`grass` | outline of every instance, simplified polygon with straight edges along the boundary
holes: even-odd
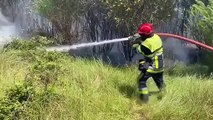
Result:
[[[0,95],[2,96],[4,92],[1,91],[4,91],[10,87],[15,85],[15,83],[20,81],[20,80],[24,79],[25,75],[27,74],[27,70],[29,66],[30,65],[26,63],[21,60],[22,59],[18,57],[12,53],[0,53],[0,91],[1,89]]]
[[[39,104],[35,101],[32,108],[28,109],[28,116],[26,116],[22,119],[28,119],[39,120],[41,119],[62,120],[134,120],[199,120],[203,119],[208,120],[213,120],[213,79],[200,77],[196,74],[174,75],[175,70],[172,74],[166,74],[165,78],[167,86],[167,92],[162,100],[158,100],[156,94],[151,94],[151,100],[149,104],[140,104],[136,92],[137,85],[136,84],[137,75],[139,74],[136,67],[128,68],[117,68],[106,65],[99,61],[91,61],[72,57],[64,59],[61,63],[65,72],[59,78],[59,80],[56,84],[54,90],[58,97],[54,98],[50,104],[51,105],[46,106]],[[23,80],[28,72],[28,68],[32,63],[24,61],[13,52],[8,52],[4,53],[0,53],[0,97],[1,97],[5,94],[5,90],[13,86],[21,80]],[[156,91],[157,89],[153,81],[150,79],[148,83],[150,91]]]

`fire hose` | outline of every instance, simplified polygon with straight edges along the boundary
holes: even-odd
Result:
[[[119,42],[126,41],[130,40],[129,39],[128,36],[127,38],[122,38],[110,40],[108,40],[97,42],[87,43],[83,43],[75,45],[70,45],[60,46],[50,47],[46,49],[49,51],[59,51],[63,52],[62,51],[66,52],[72,49],[75,49],[85,47],[95,46],[100,45]],[[181,36],[173,34],[165,33],[157,33],[158,35],[164,37],[162,36],[169,37],[178,38],[178,40],[182,40],[196,45],[202,47],[211,51],[213,51],[213,47],[200,42],[195,40],[191,39]]]
[[[181,36],[173,34],[165,33],[156,33],[160,36],[164,36],[169,37],[179,38],[177,39],[182,40],[196,45],[202,47],[211,51],[213,51],[213,47],[200,42],[195,40],[191,39]]]

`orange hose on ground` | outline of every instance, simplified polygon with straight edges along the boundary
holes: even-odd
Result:
[[[192,39],[191,39],[181,36],[173,34],[165,33],[156,33],[160,36],[172,37],[177,38],[184,41],[191,43],[196,45],[207,49],[211,51],[213,51],[213,47],[205,44]]]

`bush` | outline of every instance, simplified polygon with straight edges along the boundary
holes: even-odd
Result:
[[[58,80],[59,75],[62,74],[62,68],[60,62],[67,56],[63,54],[55,52],[48,52],[43,48],[46,46],[53,44],[53,43],[44,37],[35,37],[28,41],[26,40],[16,40],[4,47],[5,52],[17,53],[16,55],[20,56],[20,57],[29,62],[32,62],[32,66],[30,66],[30,71],[26,76],[24,80],[23,84],[18,85],[6,91],[6,95],[0,101],[0,119],[17,119],[26,118],[32,114],[28,111],[35,112],[40,109],[33,110],[37,104],[38,106],[43,108],[48,107],[49,103],[55,100],[59,100],[59,98],[63,98],[63,96],[54,93],[53,89],[55,84]]]
[[[1,99],[0,100],[0,119],[19,119],[21,115],[22,116],[26,114],[26,112],[24,112],[27,107],[32,101],[34,96],[35,96],[35,92],[33,87],[29,85],[25,84],[21,84],[23,85],[17,85],[13,88],[11,88],[5,92],[7,93],[5,97]]]
[[[52,84],[54,84],[58,79],[58,77],[61,73],[62,75],[61,67],[58,63],[52,62],[43,61],[39,61],[35,63],[31,70],[30,77],[28,79],[34,80],[39,82],[40,83],[44,86],[44,91],[48,91],[48,87]]]
[[[13,50],[23,50],[21,51],[30,50],[36,50],[41,48],[45,46],[48,46],[56,44],[54,42],[50,40],[45,37],[37,36],[38,37],[34,37],[29,40],[25,40],[19,39],[18,38],[13,40],[14,41],[4,46],[4,51]]]

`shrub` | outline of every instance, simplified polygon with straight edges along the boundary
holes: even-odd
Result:
[[[195,38],[200,40],[200,41],[209,45],[213,45],[213,34],[212,36],[213,28],[210,26],[213,26],[213,6],[213,0],[210,0],[208,3],[208,5],[204,4],[205,3],[201,1],[203,0],[197,0],[195,6],[194,4],[191,10],[191,22],[190,22],[192,33],[195,37]],[[213,54],[207,51],[205,51],[204,54],[205,57],[202,58],[202,63],[209,66],[211,72],[213,71],[213,67],[212,62]]]
[[[20,84],[22,85],[17,85],[13,88],[11,88],[5,92],[7,93],[6,96],[1,99],[0,100],[0,119],[19,119],[20,117],[21,116],[25,114],[27,112],[24,112],[27,107],[32,101],[35,94],[34,88],[32,86],[25,84]]]
[[[30,50],[35,50],[40,49],[45,46],[49,46],[55,44],[54,42],[50,40],[45,37],[39,36],[35,37],[33,37],[29,40],[25,40],[19,39],[18,38],[13,40],[14,41],[4,46],[4,51],[13,50],[23,50],[21,51]]]

